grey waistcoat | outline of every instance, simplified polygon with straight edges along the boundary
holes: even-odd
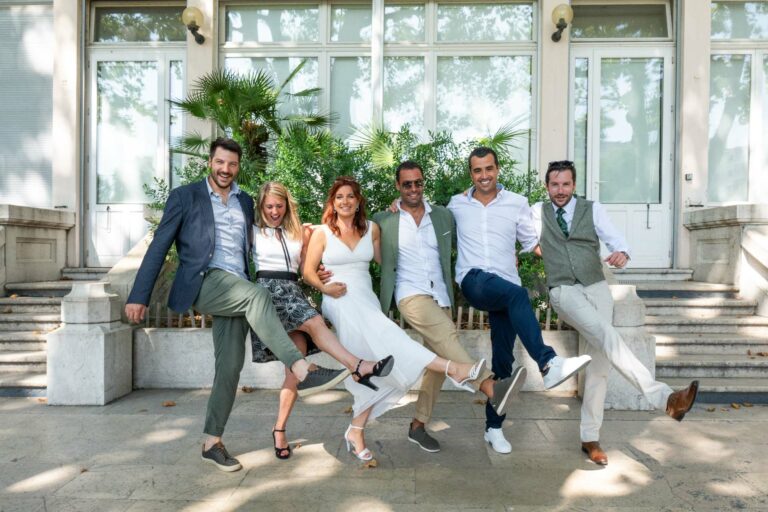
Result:
[[[551,202],[545,202],[542,206],[542,235],[540,240],[546,272],[547,284],[550,288],[562,285],[572,285],[579,283],[585,286],[604,280],[600,255],[600,242],[594,226],[591,201],[580,198],[576,201],[576,206],[568,238],[563,234],[557,222],[555,212]]]

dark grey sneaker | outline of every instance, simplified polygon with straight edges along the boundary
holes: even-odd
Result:
[[[349,369],[336,370],[325,368],[317,365],[314,370],[309,371],[306,378],[297,385],[298,394],[301,398],[333,387],[350,375]]]
[[[503,379],[494,382],[493,388],[494,392],[494,397],[489,400],[496,413],[500,416],[504,414],[507,406],[510,401],[520,390],[526,378],[526,369],[521,366],[515,369],[510,377]]]
[[[216,443],[206,451],[203,444],[202,460],[216,465],[218,469],[227,472],[231,472],[240,470],[242,466],[237,459],[231,456],[221,442]]]
[[[418,445],[423,450],[432,453],[440,452],[440,446],[439,442],[428,434],[423,426],[419,426],[415,428],[409,428],[408,437],[409,441]]]

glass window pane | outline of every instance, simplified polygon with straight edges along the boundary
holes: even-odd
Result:
[[[184,98],[183,62],[179,60],[170,61],[169,78],[169,93],[168,97],[174,100],[179,100]],[[176,147],[181,140],[183,133],[183,111],[177,106],[171,103],[170,112],[169,135],[170,147]],[[173,188],[182,184],[178,174],[183,164],[182,154],[169,151],[169,162],[171,173],[171,184]]]
[[[762,91],[762,104],[763,108],[762,131],[761,140],[768,140],[768,54],[765,54],[763,62],[763,75],[764,81]],[[763,178],[763,183],[766,183],[766,178],[768,175],[768,145],[762,144],[763,164],[761,170]]]
[[[472,4],[468,5],[452,4],[438,4],[437,21],[437,39],[441,42],[500,41],[533,40],[533,6],[529,3],[517,3],[513,4]]]
[[[711,7],[712,18],[711,25],[711,38],[716,40],[723,39],[768,39],[768,2],[763,1],[759,2],[712,2]]]
[[[263,69],[271,73],[276,85],[281,84],[300,63],[305,58],[299,57],[260,57],[256,58],[242,57],[229,57],[225,59],[225,68],[244,74]],[[307,58],[305,64],[286,87],[285,92],[294,93],[304,90],[318,87],[318,58]],[[318,111],[318,96],[296,97],[281,96],[280,112],[284,115]]]
[[[531,84],[532,78],[532,58],[527,56],[461,57],[438,57],[437,68],[437,129],[451,132],[458,141],[494,133],[501,127],[513,125],[515,129],[529,129],[532,109]],[[527,169],[529,158],[528,141],[521,141],[516,156],[521,169]]]
[[[161,42],[186,41],[186,30],[181,21],[182,6],[173,6],[171,7],[112,7],[96,8],[94,24],[94,42],[134,42],[157,41]]]
[[[399,130],[402,125],[409,124],[413,132],[421,134],[424,130],[425,68],[423,57],[385,57],[384,62],[384,123],[387,129],[394,131]]]
[[[657,38],[664,38],[669,37],[669,31],[667,25],[666,6],[662,4],[654,5],[573,5],[574,17],[570,30],[572,38],[636,38],[640,37]]]
[[[352,134],[355,128],[370,125],[372,118],[371,63],[370,57],[332,57],[331,62],[331,85],[330,89],[331,109],[338,117],[333,126],[334,132],[342,136],[348,136]]]
[[[157,143],[160,134],[158,128],[158,70],[156,61],[102,61],[97,64],[97,111],[96,144],[97,204],[122,203],[146,203],[147,199],[142,186],[151,183],[153,177],[157,175]]]
[[[751,71],[751,55],[712,55],[710,73],[709,147],[708,164],[708,198],[710,202],[744,201],[748,199],[748,170]]]
[[[385,42],[421,42],[425,41],[425,5],[387,5],[385,8],[385,17],[384,38]]]
[[[573,159],[577,172],[576,193],[581,196],[586,196],[586,191],[587,152],[588,134],[588,101],[589,73],[588,66],[590,61],[586,58],[575,58],[574,95],[574,155]]]
[[[251,42],[260,43],[305,42],[317,42],[319,38],[319,11],[317,6],[293,6],[287,7],[263,5],[255,6],[239,5],[226,7],[226,22],[225,41],[237,43]]]
[[[331,42],[370,42],[371,38],[372,20],[372,12],[370,4],[357,6],[348,5],[342,6],[333,6],[331,12]]]
[[[661,147],[662,119],[663,58],[605,58],[601,60],[600,89],[600,142],[599,151],[600,189],[599,200],[604,203],[660,203]]]

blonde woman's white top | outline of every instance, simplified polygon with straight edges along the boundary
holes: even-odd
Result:
[[[296,240],[287,236],[283,230],[283,238],[289,261],[286,258],[286,253],[281,242],[276,235],[276,229],[272,228],[262,228],[255,226],[253,228],[253,259],[256,271],[280,271],[284,272],[288,271],[298,273],[301,252],[303,243],[301,239]]]

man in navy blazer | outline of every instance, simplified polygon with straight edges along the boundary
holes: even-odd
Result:
[[[235,397],[245,354],[245,341],[249,325],[272,351],[300,379],[299,392],[302,396],[331,387],[347,376],[349,370],[330,370],[308,364],[285,332],[273,306],[270,294],[266,289],[249,281],[248,260],[251,246],[254,205],[252,198],[240,190],[235,181],[238,173],[242,150],[238,143],[230,139],[218,138],[210,145],[209,174],[204,180],[177,188],[171,191],[160,223],[139,269],[125,308],[128,319],[134,323],[142,321],[146,313],[152,290],[171,244],[176,242],[179,264],[170,293],[168,305],[175,311],[182,312],[193,306],[201,312],[213,315],[213,335],[215,362],[215,375],[208,404],[204,431],[208,436],[203,446],[202,459],[225,471],[235,471],[241,468],[240,463],[228,453],[221,440]]]

